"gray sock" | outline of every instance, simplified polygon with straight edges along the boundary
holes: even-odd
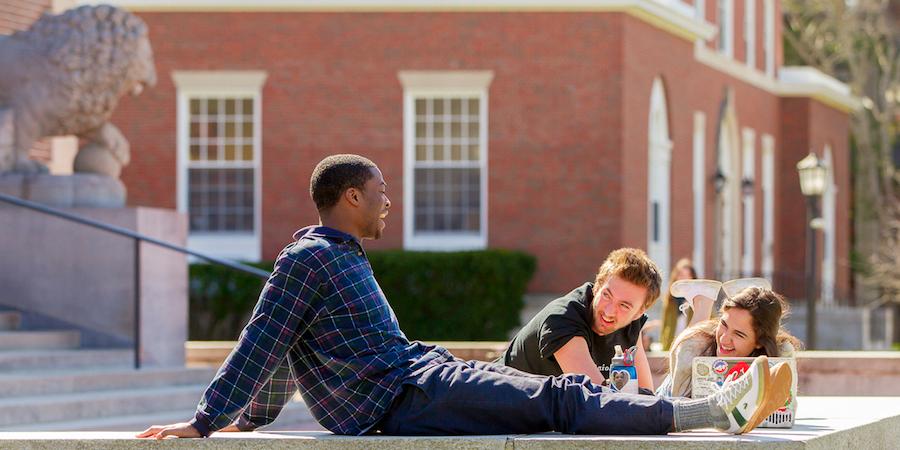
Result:
[[[675,431],[677,432],[701,428],[708,428],[727,429],[730,425],[727,417],[725,413],[715,402],[713,397],[709,397],[698,399],[686,399],[674,404],[674,413]]]

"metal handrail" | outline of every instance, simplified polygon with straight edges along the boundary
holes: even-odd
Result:
[[[269,279],[270,272],[244,264],[212,256],[138,233],[131,230],[90,219],[37,203],[0,193],[0,201],[87,226],[107,232],[134,239],[135,247],[135,345],[135,369],[140,368],[140,245],[142,241],[173,251],[199,258],[209,262],[264,279]]]

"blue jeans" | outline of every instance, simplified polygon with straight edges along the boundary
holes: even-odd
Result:
[[[551,377],[528,374],[508,367],[485,362],[454,359],[430,368],[405,382],[402,390],[375,429],[389,435],[459,435],[526,434],[553,431],[572,434],[629,435],[665,434],[673,430],[673,402],[656,396],[604,393],[584,375],[567,375]]]

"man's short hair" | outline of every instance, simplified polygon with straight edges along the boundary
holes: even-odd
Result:
[[[330,155],[318,163],[312,173],[310,181],[310,194],[319,212],[324,212],[337,204],[342,194],[351,187],[362,190],[366,182],[374,176],[370,170],[377,167],[372,161],[362,156],[351,154]]]
[[[621,248],[611,252],[598,270],[593,288],[595,295],[606,281],[612,276],[616,276],[634,285],[646,288],[647,293],[644,302],[645,309],[649,309],[660,295],[661,275],[657,266],[643,250],[632,248]]]

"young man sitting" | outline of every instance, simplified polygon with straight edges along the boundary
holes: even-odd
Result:
[[[651,373],[641,339],[641,330],[648,317],[643,313],[652,306],[660,292],[661,279],[658,268],[641,249],[623,248],[611,252],[600,267],[594,281],[586,283],[564,296],[549,303],[517,333],[504,353],[496,362],[530,373],[556,376],[565,373],[585,374],[596,384],[601,384],[609,377],[609,366],[616,344],[632,352],[639,385],[649,393],[653,392]]]

